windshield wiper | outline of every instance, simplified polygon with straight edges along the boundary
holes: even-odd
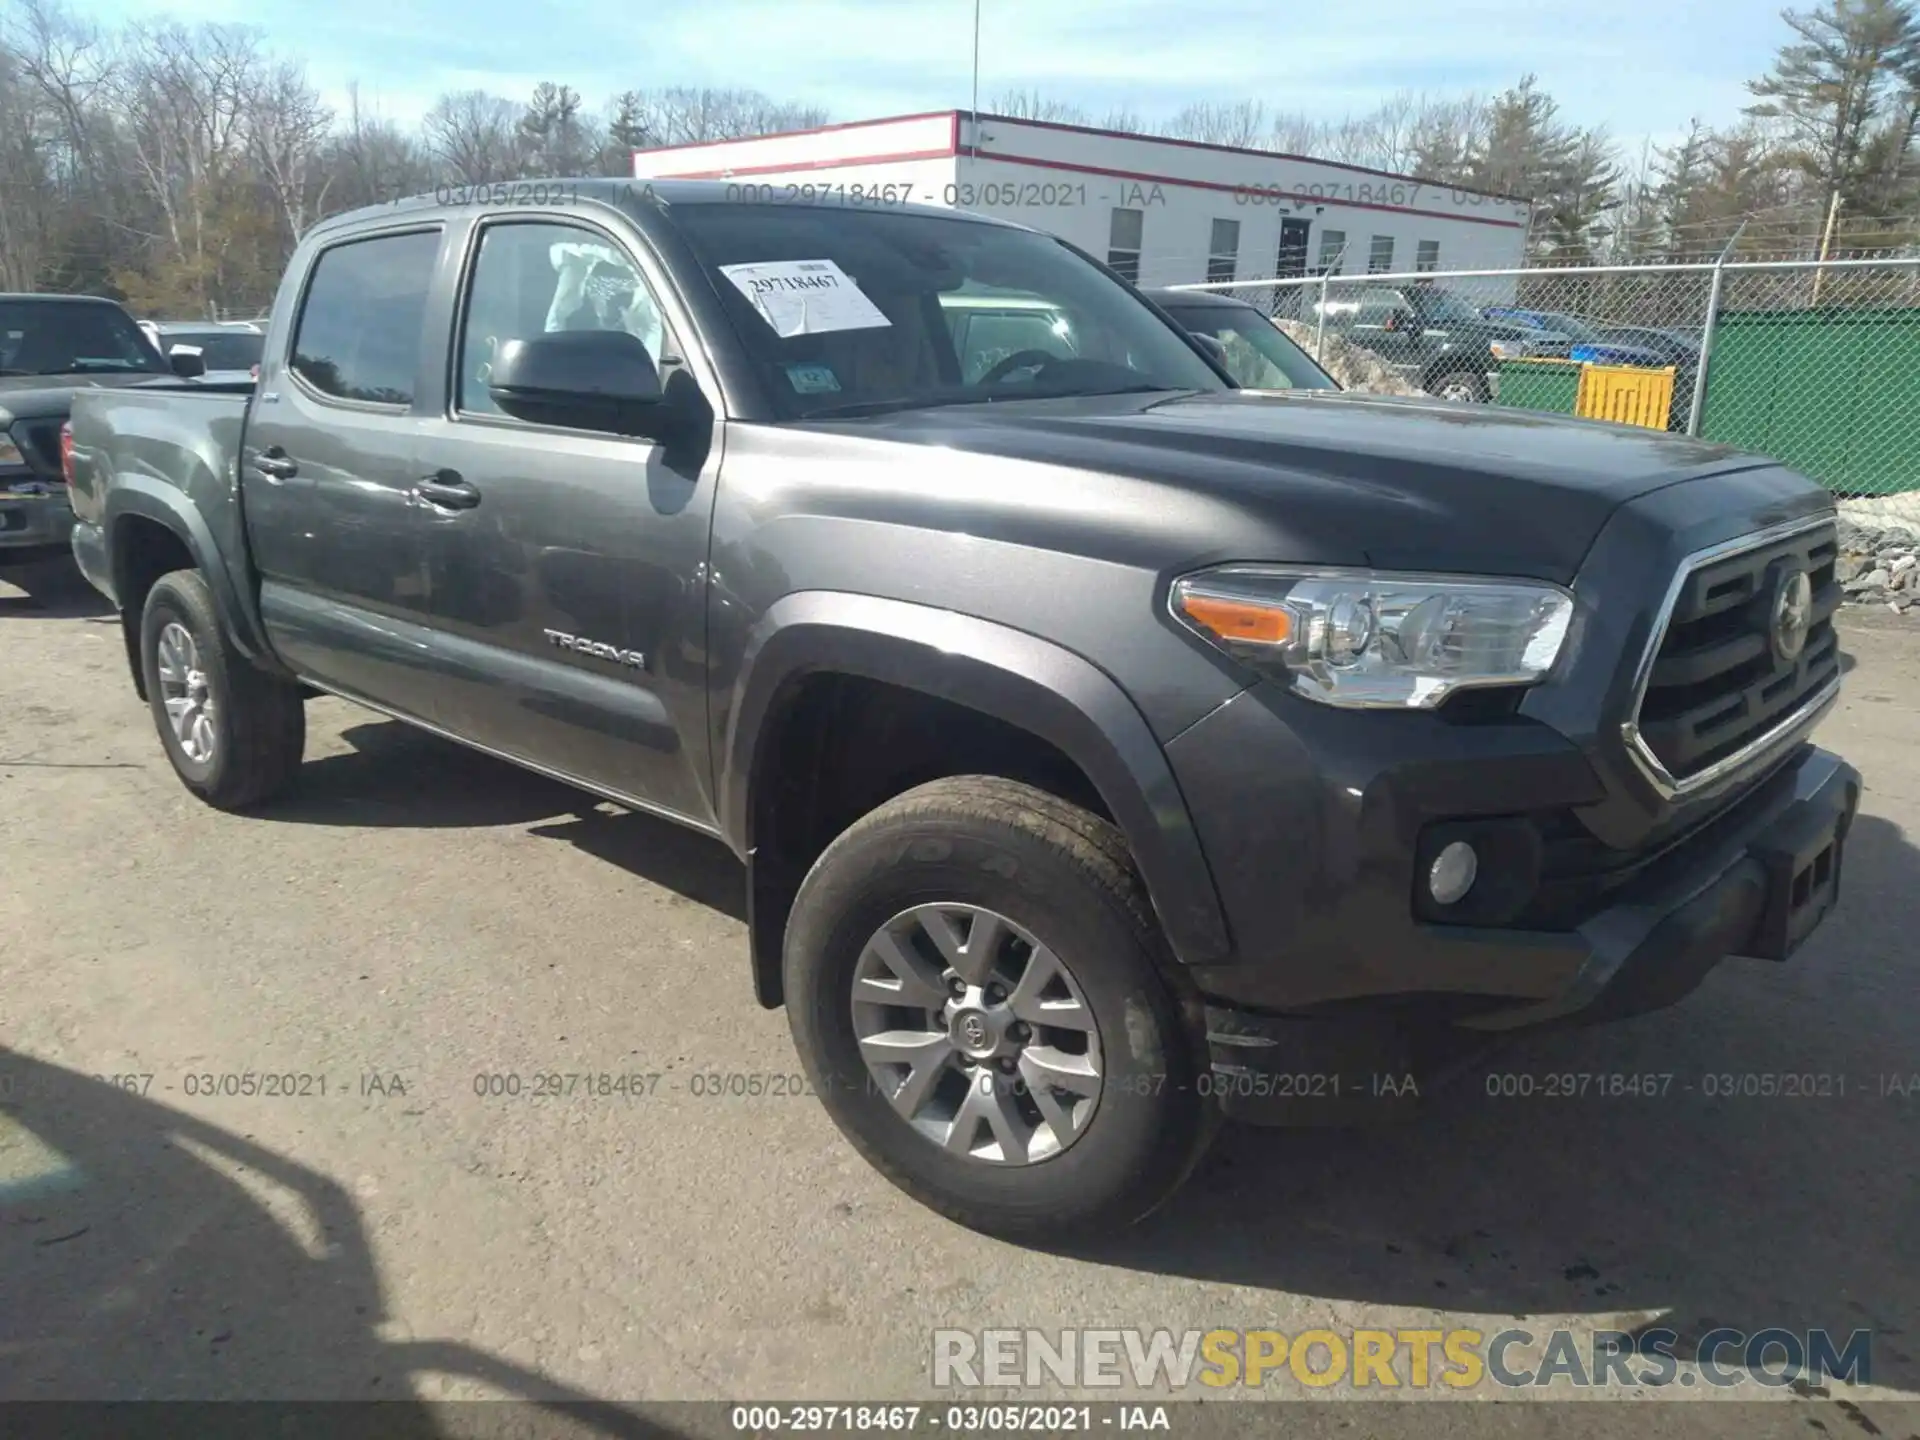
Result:
[[[943,408],[1034,400],[1052,400],[1154,393],[1177,395],[1200,393],[1192,390],[1176,390],[1153,383],[1096,390],[1068,389],[965,394],[956,396],[904,398],[849,403],[810,411],[801,418],[807,420],[861,417],[922,408]]]
[[[923,398],[898,398],[849,403],[824,407],[809,411],[799,418],[807,420],[838,418],[851,418],[883,414],[901,410],[936,406],[962,402],[921,397]]]

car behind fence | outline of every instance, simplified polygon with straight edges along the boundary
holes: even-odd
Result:
[[[1920,491],[1920,257],[1903,255],[1837,259],[1745,260],[1662,265],[1333,275],[1278,280],[1271,278],[1175,286],[1233,293],[1264,308],[1344,382],[1372,389],[1383,368],[1404,385],[1449,398],[1626,420],[1770,455],[1814,477],[1841,496]],[[1358,355],[1369,363],[1342,375],[1342,358]]]

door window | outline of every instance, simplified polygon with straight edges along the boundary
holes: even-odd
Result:
[[[295,333],[291,368],[305,383],[324,395],[346,400],[404,406],[412,402],[420,352],[426,304],[441,237],[436,229],[347,242],[323,251],[316,261]]]
[[[506,340],[574,330],[623,331],[641,340],[658,370],[670,350],[664,319],[651,289],[626,251],[598,232],[573,226],[535,222],[494,224],[485,229],[471,277],[459,356],[457,408],[464,413],[500,414],[487,389],[493,360]]]

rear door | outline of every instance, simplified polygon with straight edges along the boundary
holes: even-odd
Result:
[[[718,413],[717,390],[688,357],[692,330],[665,304],[663,272],[636,238],[584,221],[549,216],[492,216],[468,240],[443,401],[423,424],[418,464],[437,479],[427,517],[434,622],[453,669],[447,682],[446,725],[461,737],[594,788],[704,826],[712,825],[707,762],[704,572],[719,451],[717,425],[702,443],[675,443],[532,424],[502,414],[487,392],[488,363],[505,341],[561,330],[624,329],[645,343],[672,404],[710,418]]]
[[[426,342],[424,321],[443,238],[440,226],[415,226],[348,238],[317,251],[294,315],[279,327],[273,352],[266,355],[244,438],[239,471],[250,547],[261,578],[261,611],[274,647],[304,678],[409,717],[435,719],[422,534],[424,519],[412,493],[420,475],[414,407],[426,358],[437,350]]]

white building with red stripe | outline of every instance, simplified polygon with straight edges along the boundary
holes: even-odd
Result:
[[[1514,268],[1522,264],[1529,218],[1527,201],[1309,157],[949,110],[740,139],[640,151],[632,158],[636,179],[724,179],[738,184],[743,194],[766,199],[817,198],[880,206],[909,201],[987,213],[1052,231],[1146,285],[1313,275]]]

